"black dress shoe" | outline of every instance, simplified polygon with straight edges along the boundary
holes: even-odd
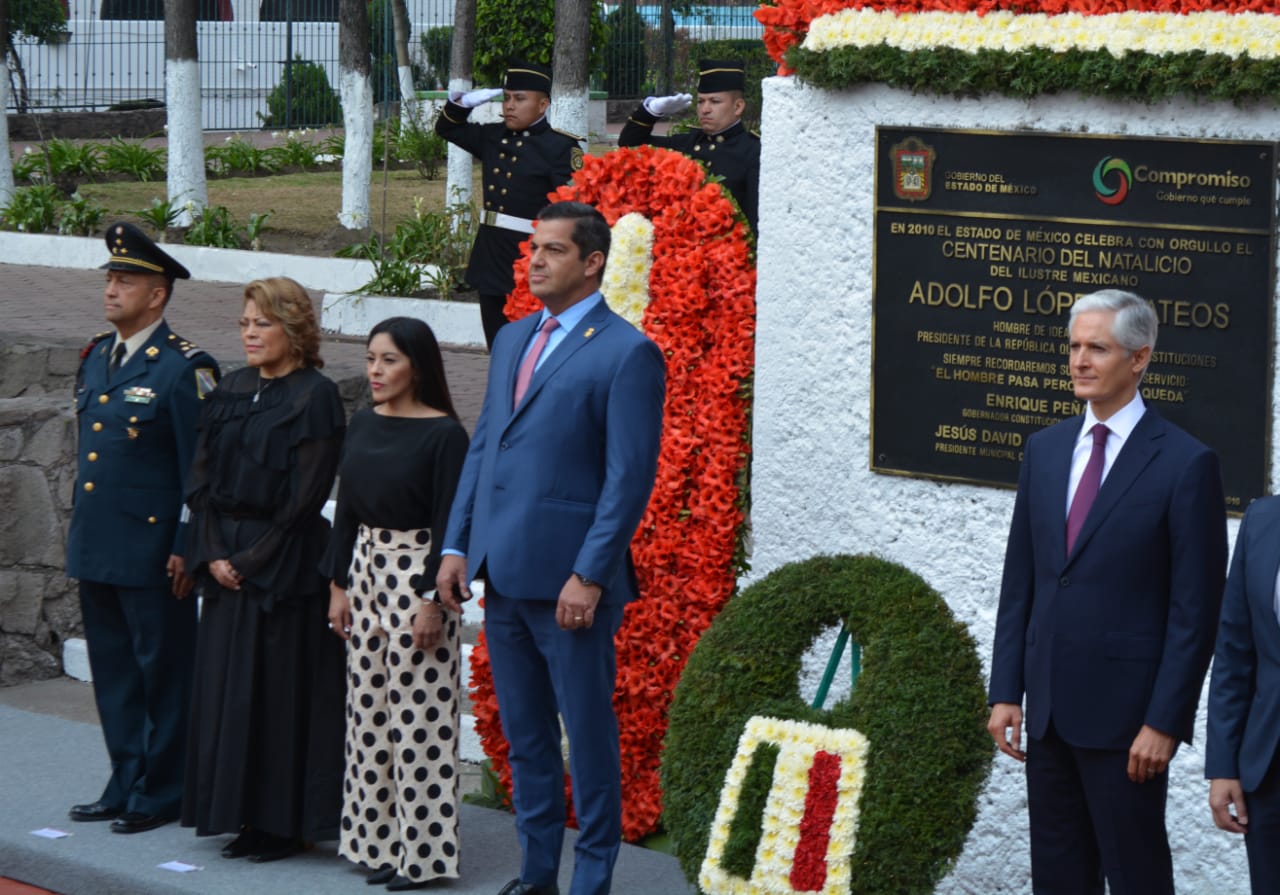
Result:
[[[559,895],[558,886],[554,884],[544,885],[539,885],[523,882],[516,878],[507,884],[497,895]]]
[[[166,816],[145,814],[138,812],[125,812],[112,822],[110,828],[113,833],[130,834],[149,831],[172,822],[175,818]]]
[[[305,843],[300,839],[281,837],[266,833],[261,833],[256,849],[247,857],[250,863],[268,863],[288,858],[301,852],[306,848]]]
[[[258,831],[251,829],[245,829],[233,840],[221,849],[222,858],[235,859],[248,856],[258,850],[260,839]]]
[[[366,884],[371,886],[384,885],[392,881],[397,876],[395,867],[389,865],[380,868],[372,872],[366,879]]]
[[[387,891],[405,891],[426,889],[432,884],[433,880],[426,880],[416,881],[407,877],[397,875],[386,885]]]
[[[122,814],[122,809],[113,807],[100,800],[93,803],[74,805],[69,812],[69,816],[72,821],[87,822],[114,820]]]

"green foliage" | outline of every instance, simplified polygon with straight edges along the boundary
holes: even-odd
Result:
[[[260,148],[236,134],[225,138],[221,145],[214,144],[206,145],[204,150],[206,170],[213,175],[231,176],[236,175],[252,175],[275,169],[271,153],[265,148]]]
[[[439,175],[441,165],[447,157],[447,142],[435,132],[434,119],[429,123],[424,123],[416,107],[404,109],[396,127],[395,156],[402,161],[412,161],[420,175],[425,179],[432,180]]]
[[[424,279],[440,298],[447,301],[463,278],[479,220],[470,205],[455,202],[442,212],[424,211],[422,202],[417,200],[413,218],[399,223],[391,237],[384,242],[377,234],[372,234],[367,241],[339,251],[338,256],[366,259],[374,263],[374,278],[361,287],[360,291],[380,295],[414,295],[422,292]]]
[[[794,46],[786,57],[802,80],[833,90],[865,83],[882,83],[920,93],[963,96],[998,94],[1020,98],[1071,91],[1090,96],[1103,96],[1148,102],[1182,94],[1213,100],[1241,101],[1280,96],[1280,60],[1208,54],[1201,51],[1165,55],[1131,52],[1117,58],[1106,51],[1069,50],[1064,52],[1035,49],[1014,53],[992,50],[969,53],[950,48],[906,52],[880,44],[873,47],[845,47],[817,54]]]
[[[679,682],[671,709],[662,770],[666,828],[672,833],[684,873],[696,881],[725,776],[748,718],[763,715],[861,731],[869,743],[850,891],[854,895],[926,895],[959,855],[976,815],[976,798],[989,772],[994,749],[985,730],[987,711],[981,664],[971,635],[923,580],[902,566],[867,556],[827,556],[785,566],[743,591],[727,605],[698,643]],[[802,656],[820,632],[842,621],[863,651],[863,667],[850,696],[825,711],[802,703],[796,690]]]
[[[58,138],[49,138],[42,147],[45,170],[51,179],[65,176],[91,178],[102,172],[103,162],[103,151],[97,143],[78,143]]]
[[[91,235],[98,229],[105,217],[105,209],[94,200],[83,197],[77,192],[69,200],[60,205],[58,219],[58,233],[85,236]]]
[[[229,210],[223,206],[211,206],[200,210],[193,218],[193,222],[186,232],[184,240],[187,245],[209,246],[223,248],[241,248],[239,229],[231,222]]]
[[[499,777],[493,770],[491,760],[486,758],[480,765],[481,776],[480,781],[481,789],[477,792],[467,793],[462,796],[462,802],[481,807],[502,810],[510,810],[510,799],[501,785]]]
[[[173,226],[184,210],[183,206],[174,204],[170,201],[154,198],[148,208],[132,212],[138,217],[148,223],[160,236],[162,241],[166,231]]]
[[[0,210],[0,225],[4,229],[30,233],[43,233],[53,227],[61,198],[61,193],[57,186],[50,184],[44,184],[16,189],[9,204]]]
[[[316,167],[318,163],[317,157],[319,150],[316,143],[303,139],[308,131],[299,132],[289,131],[284,143],[272,147],[268,150],[271,163],[277,168],[295,168],[310,169]]]
[[[420,86],[426,89],[443,89],[447,87],[449,78],[452,47],[453,26],[438,26],[423,32],[420,37],[421,51],[424,62]]]
[[[59,0],[8,0],[7,7],[8,42],[26,38],[46,43],[56,40],[69,32],[66,26],[66,15]],[[5,50],[12,49],[10,43]]]
[[[508,63],[515,60],[551,66],[554,40],[554,0],[476,0],[476,21],[473,63],[475,84],[479,85],[499,86]],[[607,42],[607,33],[599,0],[593,0],[589,42],[591,49],[588,71],[601,71],[604,66],[604,48]]]
[[[754,864],[755,855],[762,833],[758,818],[763,814],[780,750],[775,744],[762,744],[757,747],[743,781],[739,803],[739,809],[732,821],[722,860],[725,869],[742,878],[750,878]]]
[[[34,152],[29,145],[17,158],[12,161],[12,172],[16,184],[36,182],[43,177],[43,154]]]
[[[639,97],[646,78],[647,69],[646,40],[650,29],[636,8],[635,0],[628,0],[608,16],[606,21],[608,36],[604,51],[605,88],[612,97]]]
[[[296,56],[294,61],[285,68],[280,81],[267,97],[268,115],[262,118],[264,127],[308,127],[323,126],[341,121],[340,99],[329,84],[324,67]]]
[[[149,182],[154,178],[162,175],[166,172],[167,157],[166,150],[161,148],[149,148],[139,142],[126,141],[119,137],[115,137],[103,148],[102,167],[103,171],[129,175],[142,182]]]
[[[245,236],[252,250],[261,251],[261,234],[265,227],[267,219],[275,212],[271,210],[263,213],[250,213],[249,221],[245,228]]]

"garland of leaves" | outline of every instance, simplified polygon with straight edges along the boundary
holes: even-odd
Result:
[[[867,556],[825,556],[785,566],[743,591],[731,601],[698,643],[676,690],[663,762],[664,817],[686,877],[696,882],[707,855],[728,770],[750,718],[764,716],[862,732],[869,744],[847,892],[862,895],[912,895],[929,893],[960,852],[976,815],[976,797],[989,772],[994,750],[985,730],[987,711],[982,670],[973,638],[924,580],[900,565]],[[863,651],[863,667],[850,697],[823,712],[803,704],[796,691],[802,656],[822,630],[843,622]],[[755,861],[766,860],[758,810],[740,810],[723,843],[721,864],[740,877],[750,877]],[[753,767],[741,780],[737,805],[760,806],[773,772],[766,761],[762,774]]]
[[[652,222],[652,264],[648,275],[649,299],[641,318],[642,328],[663,350],[667,363],[667,389],[657,479],[652,497],[632,545],[642,598],[629,605],[617,637],[618,675],[614,700],[621,738],[624,837],[632,841],[655,831],[663,808],[658,769],[669,704],[692,647],[732,594],[743,566],[741,544],[746,496],[749,397],[746,386],[754,364],[755,272],[745,221],[728,196],[697,162],[672,151],[645,146],[587,158],[572,182],[552,194],[552,201],[575,200],[595,205],[612,227],[627,214],[638,213]],[[510,771],[483,637],[473,652],[471,686],[476,729],[503,787],[510,793]],[[517,288],[508,298],[506,315],[514,320],[542,307],[527,289],[528,241],[515,265]]]
[[[1150,101],[1182,93],[1236,102],[1280,95],[1280,61],[1270,40],[1223,45],[1211,20],[1223,14],[1258,14],[1255,19],[1272,19],[1275,5],[1265,0],[1134,0],[824,0],[777,0],[755,12],[765,27],[765,43],[783,75],[793,73],[822,88],[842,88],[861,83],[881,83],[915,91],[961,95],[1000,94],[1022,98],[1068,91],[1091,95]],[[1049,28],[1060,26],[1071,37],[1069,18],[1122,15],[1136,12],[1204,17],[1205,28],[1194,21],[1184,24],[1185,39],[1168,52],[1150,52],[1137,47],[1029,47],[1017,50],[972,48],[983,42],[974,31],[1007,28],[997,10],[1026,16],[1050,15]],[[943,41],[930,48],[907,49],[884,42],[879,36],[845,46],[817,49],[802,45],[815,19],[845,10],[883,10],[887,16],[939,12],[955,14],[955,28],[965,46],[949,46]]]

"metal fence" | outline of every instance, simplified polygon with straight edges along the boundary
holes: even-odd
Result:
[[[337,0],[200,0],[197,41],[205,130],[233,130],[311,125],[334,121],[338,67]],[[11,66],[9,111],[98,110],[164,102],[164,26],[161,0],[71,0],[66,41],[46,44],[25,40],[17,42],[17,66]],[[707,41],[743,40],[758,46],[762,29],[751,15],[757,4],[751,0],[739,0],[733,5],[679,7],[664,28],[660,5],[602,4],[601,12],[610,26],[601,70],[593,74],[592,87],[616,97],[636,97],[669,86],[685,89],[700,46]],[[420,89],[438,89],[447,83],[453,0],[408,0],[415,81]],[[370,5],[376,99],[395,94],[395,65],[387,0],[374,0]]]

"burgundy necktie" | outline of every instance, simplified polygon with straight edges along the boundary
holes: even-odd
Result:
[[[1092,429],[1093,442],[1092,451],[1076,490],[1067,518],[1066,541],[1068,555],[1072,551],[1078,535],[1100,488],[1105,460],[1106,443],[1109,430],[1104,424],[1098,423]]]
[[[518,406],[528,389],[539,359],[544,350],[551,333],[560,325],[555,317],[548,316],[543,323],[531,349],[523,361],[519,370],[515,386],[513,408]]]

